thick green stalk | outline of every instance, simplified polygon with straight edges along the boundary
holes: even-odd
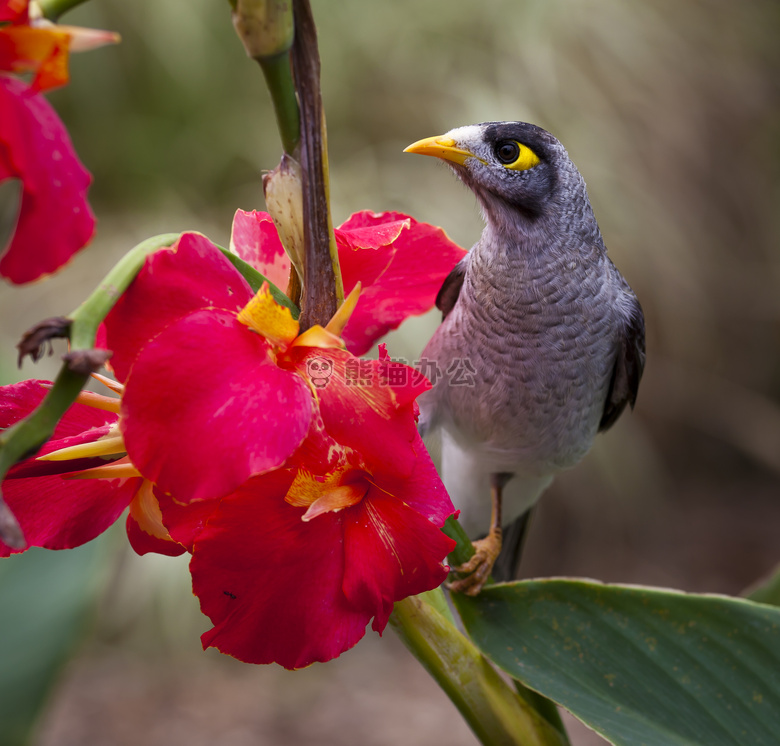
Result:
[[[299,109],[292,77],[290,54],[287,50],[281,54],[257,59],[260,65],[273,102],[278,127],[284,151],[290,155],[296,155],[300,142],[300,126]]]
[[[285,152],[297,158],[297,151],[300,141],[300,114],[292,75],[290,51],[294,36],[294,20],[292,0],[231,0],[233,24],[249,56],[258,62],[263,72],[272,100],[279,130]]]
[[[557,730],[561,738],[561,743],[569,745],[569,741],[556,704],[552,701],[530,689],[520,682],[515,680],[514,684],[518,694],[529,706],[535,710]],[[446,522],[443,528],[444,533],[456,542],[456,546],[450,554],[448,558],[452,565],[457,566],[465,563],[472,557],[475,551],[473,545],[465,531],[457,520],[451,516]]]
[[[176,241],[179,234],[164,234],[144,241],[126,254],[106,276],[95,291],[68,317],[61,320],[70,340],[70,351],[61,370],[41,404],[27,417],[0,433],[0,481],[16,462],[33,454],[50,438],[58,422],[74,401],[90,377],[89,352],[93,348],[98,326],[137,274],[149,254]],[[25,544],[20,528],[0,496],[0,539],[14,548],[22,548]],[[75,364],[74,360],[83,351],[86,361],[83,365]]]
[[[531,706],[518,695],[490,664],[471,641],[459,631],[447,617],[447,613],[437,610],[445,601],[441,589],[422,596],[411,597],[397,603],[389,621],[406,646],[418,659],[450,698],[482,744],[486,746],[565,746],[566,742],[558,731]],[[430,602],[430,594],[440,594],[441,598],[435,607]]]
[[[86,1],[84,0],[37,0],[44,17],[51,21],[56,22],[62,14]]]

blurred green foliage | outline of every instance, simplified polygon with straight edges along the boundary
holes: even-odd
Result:
[[[69,552],[53,552],[41,549],[33,549],[24,554],[5,559],[0,564],[0,742],[5,746],[22,746],[26,744],[49,695],[76,646],[85,636],[87,631],[86,620],[95,601],[102,570],[100,560],[106,560],[104,541],[96,541]]]

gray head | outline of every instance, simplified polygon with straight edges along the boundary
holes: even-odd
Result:
[[[544,223],[568,224],[574,214],[590,223],[593,219],[583,180],[561,143],[547,131],[535,125],[521,122],[488,122],[454,129],[441,136],[424,139],[409,146],[405,152],[436,156],[448,162],[457,175],[473,191],[481,206],[487,223],[491,228],[508,230],[540,229]]]

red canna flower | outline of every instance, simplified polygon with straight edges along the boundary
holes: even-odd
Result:
[[[68,79],[68,51],[84,50],[118,41],[118,35],[108,32],[54,25],[42,19],[30,19],[28,0],[0,0],[0,71],[33,74],[32,85],[0,72],[0,181],[10,178],[19,179],[23,186],[16,229],[0,261],[0,275],[17,284],[28,282],[55,271],[88,243],[94,232],[95,220],[85,196],[92,178],[78,160],[64,126],[40,92],[65,84]]]
[[[120,424],[129,458],[141,474],[156,485],[162,551],[173,539],[192,552],[193,589],[215,627],[203,636],[204,647],[212,645],[244,661],[296,668],[333,658],[358,641],[372,617],[374,630],[383,631],[395,600],[439,586],[447,574],[442,562],[454,544],[438,530],[454,510],[416,431],[414,400],[430,384],[408,367],[387,360],[360,361],[345,349],[338,335],[357,296],[354,292],[328,327],[314,327],[301,334],[289,310],[276,303],[266,285],[255,296],[228,260],[201,235],[185,233],[172,248],[155,253],[105,322],[107,344],[115,350],[114,369],[126,382]],[[145,538],[145,550],[156,551],[151,534]]]
[[[297,668],[337,656],[363,637],[368,622],[381,633],[396,600],[437,587],[447,575],[443,561],[454,544],[439,529],[454,510],[415,428],[416,397],[431,385],[411,368],[391,361],[382,346],[379,360],[358,360],[339,337],[349,322],[366,345],[374,342],[370,329],[389,328],[381,313],[369,310],[354,324],[361,265],[377,299],[392,292],[381,284],[399,253],[398,237],[421,224],[372,216],[359,228],[345,230],[340,243],[350,254],[352,294],[326,328],[315,326],[301,333],[290,311],[276,302],[265,284],[256,295],[222,252],[200,234],[183,234],[173,246],[154,253],[106,320],[103,338],[114,351],[112,362],[122,403],[85,393],[59,426],[79,429],[73,413],[89,412],[88,404],[108,407],[86,421],[90,429],[73,433],[78,449],[56,435],[42,457],[17,466],[2,486],[31,543],[55,547],[73,546],[98,534],[130,504],[127,528],[131,543],[138,553],[191,554],[193,589],[214,626],[202,638],[204,647],[213,646],[242,660]],[[56,542],[34,528],[46,505],[24,500],[47,479],[61,506],[50,514]],[[249,215],[248,234],[234,228],[234,247],[246,256],[251,235],[274,235],[266,218]],[[266,274],[282,283],[285,259],[276,247],[273,261],[260,240],[254,263],[265,263]],[[428,253],[433,272],[446,273],[463,252],[446,246],[450,258],[437,257],[435,242]],[[38,384],[37,400],[15,409],[1,424],[7,426],[30,410],[43,394]],[[59,537],[60,523],[83,524],[76,536]],[[403,316],[390,304],[391,326]],[[0,388],[0,409],[12,391]],[[416,298],[409,308],[425,310]],[[422,266],[415,270],[428,282]]]

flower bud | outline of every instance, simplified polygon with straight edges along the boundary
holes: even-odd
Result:
[[[263,177],[264,194],[267,208],[275,224],[284,247],[303,285],[304,279],[304,238],[302,184],[301,165],[288,154],[284,154],[279,165]]]
[[[234,26],[249,56],[258,60],[275,56],[288,51],[292,44],[294,32],[292,4],[290,0],[237,0],[232,13]]]

